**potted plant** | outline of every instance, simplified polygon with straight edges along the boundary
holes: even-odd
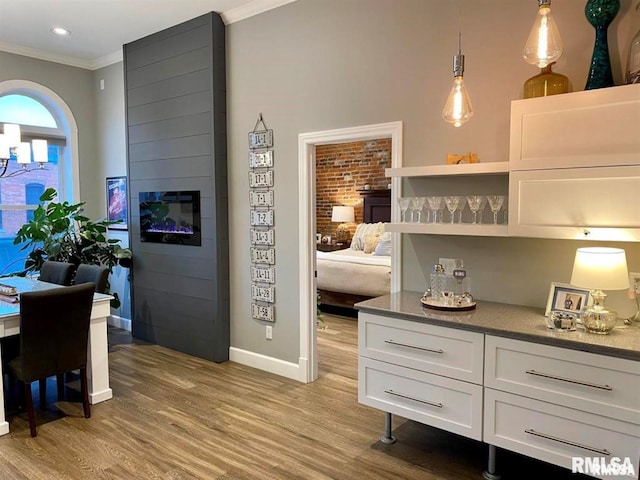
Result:
[[[120,240],[106,238],[107,226],[118,223],[104,219],[93,221],[83,214],[85,202],[71,204],[67,202],[56,202],[57,193],[55,189],[49,188],[40,197],[41,204],[34,211],[33,218],[19,229],[14,240],[14,245],[22,245],[21,250],[30,250],[26,257],[24,269],[14,274],[21,275],[39,271],[45,260],[51,260],[72,263],[77,266],[82,263],[107,266],[111,273],[114,266],[120,265],[128,269],[131,265],[132,257],[132,250],[119,246]],[[111,302],[112,307],[117,308],[121,305],[117,293],[109,291],[110,286],[107,282],[107,292],[115,298]]]

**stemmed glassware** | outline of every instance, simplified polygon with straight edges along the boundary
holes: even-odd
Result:
[[[429,207],[431,213],[432,211],[431,220],[432,223],[438,223],[438,213],[442,208],[442,197],[436,196],[431,196],[427,197],[426,196]]]
[[[483,197],[475,195],[476,196],[467,196],[467,202],[472,213],[472,224],[477,224],[477,214],[480,209],[482,202]]]
[[[498,224],[498,213],[502,207],[505,197],[502,195],[490,195],[486,197],[493,214],[494,224]]]
[[[426,201],[426,197],[411,197],[411,207],[412,211],[411,216],[411,221],[415,223],[414,217],[414,213],[417,212],[417,223],[421,223],[422,217],[422,211],[425,205]]]
[[[451,219],[450,223],[453,224],[455,219],[455,215],[454,217],[455,212],[458,208],[460,201],[460,197],[458,196],[445,196],[444,199],[447,209],[451,215]]]
[[[406,218],[406,213],[409,208],[411,201],[411,197],[399,197],[398,200],[399,206],[401,210],[401,222],[404,222]]]

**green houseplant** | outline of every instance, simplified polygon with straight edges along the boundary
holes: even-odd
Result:
[[[21,275],[39,271],[45,260],[51,260],[71,263],[78,265],[82,263],[107,266],[111,273],[116,264],[127,268],[131,267],[132,255],[131,249],[120,247],[120,239],[107,239],[106,234],[108,226],[115,223],[104,219],[93,221],[83,214],[85,202],[71,204],[67,202],[56,202],[57,193],[55,189],[49,188],[40,197],[40,204],[33,213],[33,218],[19,229],[14,240],[14,245],[22,245],[21,250],[29,250],[23,270],[14,274]],[[114,296],[110,306],[117,308],[121,305],[117,293],[109,293],[110,286],[107,282],[107,292]]]

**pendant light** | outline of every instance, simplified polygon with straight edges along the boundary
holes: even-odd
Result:
[[[463,78],[464,68],[464,57],[461,50],[461,34],[459,31],[458,38],[458,54],[454,56],[453,65],[454,83],[446,102],[442,112],[442,116],[445,121],[452,124],[455,127],[459,127],[473,116],[473,111],[471,103],[465,87]]]
[[[523,50],[523,56],[526,62],[537,66],[543,68],[557,60],[562,55],[563,49],[562,41],[556,24],[551,13],[551,0],[538,0],[538,12],[533,26]]]

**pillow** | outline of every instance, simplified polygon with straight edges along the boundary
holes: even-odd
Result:
[[[381,256],[391,256],[391,232],[385,232],[379,239],[378,243],[372,255]]]
[[[363,250],[365,254],[369,254],[373,252],[377,246],[380,238],[380,236],[374,235],[367,235],[365,238]]]
[[[362,223],[358,225],[354,234],[350,247],[353,250],[364,250],[365,244],[365,237],[368,235],[381,236],[384,232],[384,223],[382,222],[368,224],[366,223]]]

